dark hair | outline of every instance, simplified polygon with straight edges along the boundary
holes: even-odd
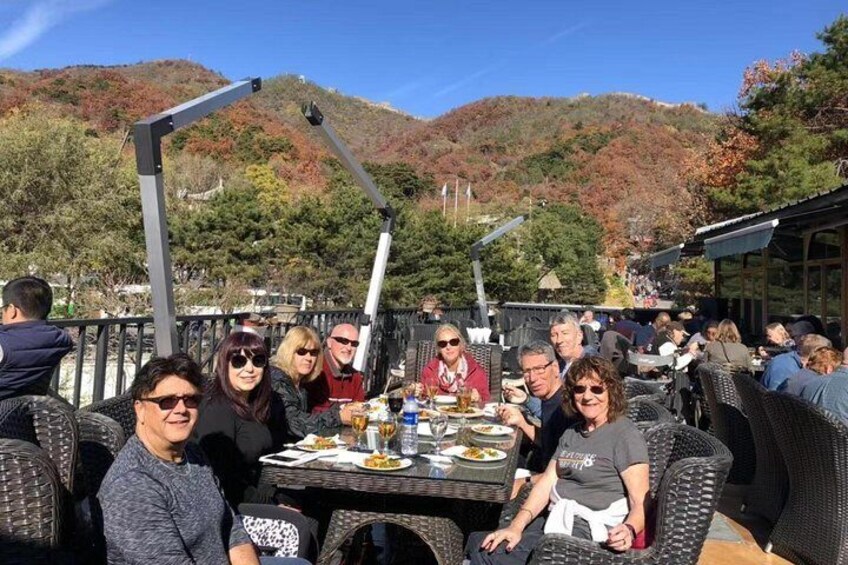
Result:
[[[26,276],[9,281],[3,288],[2,297],[4,305],[13,304],[22,312],[25,318],[33,320],[42,320],[47,318],[52,308],[53,298],[52,289],[46,281],[38,277]]]
[[[574,403],[574,387],[583,378],[598,379],[607,391],[609,395],[609,404],[607,422],[613,422],[620,416],[626,414],[627,400],[622,379],[613,364],[609,361],[600,357],[585,357],[574,361],[566,375],[564,386],[563,408],[567,415],[580,417],[580,413]]]
[[[262,377],[258,385],[250,392],[247,401],[231,385],[229,379],[229,362],[233,356],[243,351],[249,359],[259,355],[264,355],[268,360],[268,353],[263,339],[252,332],[232,332],[221,343],[216,356],[215,371],[215,377],[211,389],[212,396],[222,396],[230,403],[233,409],[240,418],[247,420],[254,420],[265,424],[269,419],[272,390],[268,364],[264,369]]]
[[[626,308],[621,311],[621,319],[628,320],[634,320],[635,318],[635,311],[630,308]]]
[[[710,320],[705,321],[703,325],[702,326],[701,332],[702,336],[706,334],[707,330],[711,328],[715,328],[718,331],[719,323],[715,320],[710,319]]]
[[[203,385],[205,379],[199,366],[191,357],[184,353],[177,353],[167,357],[155,357],[148,361],[135,376],[131,389],[131,396],[134,401],[138,401],[150,394],[162,380],[169,376],[174,376],[187,381],[200,391],[204,390]]]

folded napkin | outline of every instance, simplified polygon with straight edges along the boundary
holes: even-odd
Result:
[[[367,453],[354,452],[346,450],[344,451],[340,451],[337,456],[335,462],[341,464],[350,464],[361,463],[368,457],[373,454]]]
[[[309,434],[301,440],[296,443],[296,445],[313,445],[317,437],[320,437],[315,434]],[[344,441],[340,439],[339,435],[337,434],[327,439],[333,439],[338,446],[346,445]]]
[[[441,451],[442,455],[451,456],[459,455],[465,451],[468,447],[461,445],[456,445],[449,448],[445,449]]]
[[[313,461],[326,454],[317,452],[315,453],[304,453],[301,457],[285,462],[274,456],[277,454],[267,455],[260,458],[260,462],[267,463],[279,466],[290,467],[294,467]],[[337,450],[327,450],[330,451],[339,451]]]
[[[421,456],[427,459],[432,463],[445,464],[449,464],[453,462],[451,458],[447,456],[442,455],[428,454],[422,454]]]
[[[521,468],[517,468],[515,472],[515,480],[518,480],[527,478],[532,476],[532,474],[529,470]]]

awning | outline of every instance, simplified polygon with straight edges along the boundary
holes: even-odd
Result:
[[[770,221],[744,228],[725,234],[704,240],[705,251],[704,255],[706,259],[713,260],[728,256],[735,255],[762,249],[767,247],[773,235],[774,229],[779,225],[779,220],[775,219]]]
[[[669,265],[676,262],[680,259],[681,252],[685,244],[682,243],[656,253],[650,256],[651,265],[651,269],[655,269]]]

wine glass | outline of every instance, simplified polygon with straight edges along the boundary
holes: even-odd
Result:
[[[426,390],[431,410],[436,410],[436,397],[439,391],[439,387],[438,383],[430,383],[426,385]]]
[[[431,414],[429,423],[431,434],[435,443],[435,455],[440,455],[440,443],[446,434],[448,423],[448,418],[446,414],[439,412],[435,412]]]
[[[369,423],[369,415],[366,410],[358,409],[352,412],[351,423],[356,439],[354,450],[363,451],[367,451],[367,446],[362,442],[362,437]]]
[[[390,450],[389,450],[388,446],[391,439],[396,433],[397,429],[397,424],[396,417],[392,414],[386,413],[378,420],[378,432],[382,440],[383,447],[382,450],[384,454],[388,454]]]

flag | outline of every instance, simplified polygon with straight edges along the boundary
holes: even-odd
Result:
[[[465,194],[468,199],[470,199],[472,195],[471,190],[471,186],[469,182],[466,190],[466,194]]]
[[[446,182],[443,186],[441,193],[441,194],[444,199],[447,195],[448,191],[448,186]]]

